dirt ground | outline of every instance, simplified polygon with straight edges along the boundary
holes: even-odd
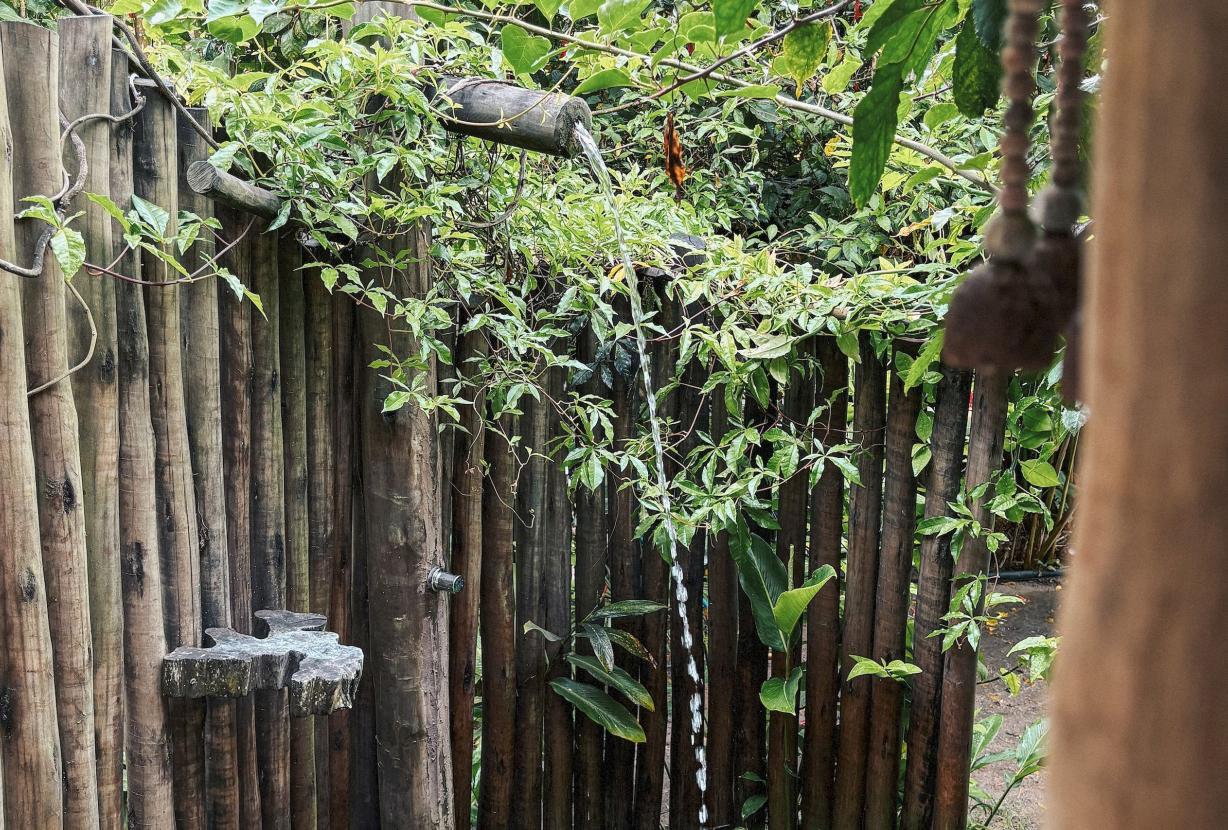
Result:
[[[996,675],[999,666],[1011,667],[1016,659],[1005,656],[1012,646],[1026,637],[1052,634],[1054,630],[1054,614],[1061,590],[1059,582],[1048,580],[1044,581],[999,584],[997,591],[1023,598],[1024,604],[1006,606],[1007,617],[982,639],[983,657],[991,675]],[[1033,685],[1025,682],[1019,694],[1013,698],[1001,682],[979,685],[977,695],[978,719],[997,714],[1002,716],[1003,724],[989,751],[1013,749],[1026,727],[1046,715],[1048,690],[1043,682]],[[1001,810],[990,826],[990,830],[1035,830],[1045,825],[1045,774],[1043,770],[1020,784],[1008,796]],[[973,776],[983,789],[995,796],[1003,792],[1003,779],[1014,769],[1011,761],[984,767]]]

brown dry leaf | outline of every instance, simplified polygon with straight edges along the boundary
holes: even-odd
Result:
[[[677,134],[673,113],[668,113],[664,131],[664,141],[665,163],[667,174],[677,190],[676,197],[680,197],[680,189],[686,177],[687,173],[682,157],[682,146]]]

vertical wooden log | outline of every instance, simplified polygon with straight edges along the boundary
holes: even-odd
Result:
[[[922,671],[913,677],[907,741],[908,749],[900,830],[927,830],[931,822],[937,759],[937,742],[943,662],[941,639],[927,636],[942,625],[942,616],[948,612],[953,563],[950,554],[950,535],[929,535],[921,540],[912,660]],[[971,372],[943,367],[943,376],[938,386],[936,406],[931,442],[931,461],[926,485],[925,518],[935,518],[952,514],[948,505],[957,499],[962,478],[968,417],[968,404],[972,378]]]
[[[807,611],[806,633],[807,653],[805,724],[802,770],[802,827],[806,830],[830,830],[835,796],[836,713],[839,687],[841,553],[844,517],[844,476],[834,464],[827,464],[811,492],[811,517],[808,567],[812,571],[829,564],[838,575],[830,589],[826,588],[815,597]],[[847,442],[849,362],[832,337],[820,337],[815,345],[820,375],[816,388],[815,405],[824,408],[820,423],[820,438],[826,448]]]
[[[79,358],[68,354],[64,275],[49,250],[40,277],[21,280],[27,389],[46,388],[29,397],[30,416],[44,576],[53,656],[55,695],[64,788],[64,827],[69,828],[98,828],[98,808],[94,750],[93,673],[90,649],[86,531],[76,413],[71,383],[59,379]],[[8,23],[0,32],[4,42],[4,61],[15,164],[11,166],[13,197],[18,206],[28,196],[56,194],[63,182],[56,101],[58,89],[58,35],[27,24]],[[23,263],[35,248],[45,226],[39,221],[19,220],[16,231],[16,247]]]
[[[250,306],[247,300],[238,298],[228,291],[219,291],[222,420],[226,510],[226,537],[229,545],[230,593],[233,626],[241,633],[251,633],[253,624],[251,542],[251,408],[253,366]],[[256,754],[254,701],[249,697],[236,701],[236,749],[239,785],[241,827],[256,827],[260,821],[259,765]],[[247,285],[252,285],[252,258],[253,238],[249,235],[222,257],[222,264]],[[216,209],[224,238],[234,241],[246,230],[248,219],[219,204]]]
[[[654,710],[639,709],[639,720],[647,739],[636,747],[636,798],[634,826],[642,830],[656,830],[661,824],[663,788],[667,762],[667,732],[670,712],[668,683],[670,662],[668,645],[671,620],[677,615],[669,610],[671,605],[670,574],[665,558],[670,552],[660,550],[650,534],[637,539],[641,564],[641,588],[638,598],[664,605],[667,611],[642,616],[637,619],[641,642],[653,659],[653,663],[639,662],[639,676],[655,705]],[[655,345],[651,353],[649,370],[657,391],[666,385],[666,378],[673,378],[678,355],[677,340],[667,340]],[[655,299],[663,295],[663,285],[654,285],[656,297],[650,295],[648,301],[658,305],[657,321],[667,332],[676,327],[680,318],[679,305],[667,298]],[[669,430],[669,423],[676,423],[680,413],[677,395],[670,395],[658,402],[658,416],[664,423],[663,430]],[[670,459],[665,459],[666,475],[672,477],[676,472],[676,464]],[[689,725],[686,735],[674,737],[685,741],[689,735]]]
[[[159,546],[162,563],[165,617],[168,649],[201,645],[200,573],[197,552],[198,537],[183,387],[179,286],[172,284],[148,288],[145,293],[150,347],[150,409],[155,436]],[[134,149],[134,193],[168,212],[166,235],[175,234],[177,218],[176,114],[170,102],[159,94],[149,94],[145,108],[137,115]],[[170,703],[177,823],[186,828],[203,828],[203,706],[196,702],[179,699]],[[144,251],[141,270],[146,283],[167,283],[176,279],[175,273],[164,260]]]
[[[279,242],[279,343],[281,374],[281,405],[284,441],[285,552],[288,608],[293,611],[311,611],[311,587],[309,553],[307,397],[305,329],[306,325],[306,300],[301,248],[290,234],[283,234]],[[296,718],[290,725],[290,817],[293,830],[316,828],[315,727],[313,718]]]
[[[333,579],[343,572],[332,567],[337,534],[342,531],[336,514],[338,501],[335,491],[337,459],[342,452],[334,421],[334,359],[333,302],[329,291],[316,275],[305,274],[306,467],[309,524],[307,557],[309,570],[310,610],[329,619],[330,628],[340,634],[338,620],[330,616]],[[317,826],[321,830],[332,828],[330,763],[330,718],[315,718],[314,734]],[[338,828],[345,822],[338,816]]]
[[[280,359],[280,291],[278,239],[272,232],[254,237],[251,252],[252,289],[261,297],[265,318],[252,320],[251,335],[253,369],[251,396],[251,582],[253,611],[284,608],[287,600],[286,534],[284,476],[284,431],[281,409],[282,377]],[[255,694],[257,759],[259,765],[262,821],[265,828],[286,828],[290,827],[289,720],[285,690],[264,690]]]
[[[608,562],[610,574],[611,600],[616,601],[640,598],[640,556],[634,537],[635,522],[633,506],[634,496],[628,470],[618,471],[611,469],[609,479]],[[608,830],[631,830],[634,813],[634,790],[635,746],[623,739],[611,737],[606,748],[607,781],[606,792],[606,826]],[[615,371],[612,393],[613,413],[613,444],[616,451],[624,451],[627,443],[635,439],[635,418],[638,408],[638,383],[635,377],[626,377]],[[616,663],[634,677],[639,673],[639,661],[616,651]],[[630,620],[615,620],[613,626],[637,633]],[[625,317],[627,310],[624,302],[619,315]]]
[[[516,655],[517,685],[514,784],[514,827],[518,830],[535,830],[542,824],[543,762],[542,747],[547,671],[544,639],[538,632],[525,630],[525,624],[531,622],[544,627],[546,623],[542,596],[544,559],[548,543],[547,520],[547,463],[548,419],[545,404],[537,400],[523,398],[520,431],[523,459],[517,489],[515,543],[516,631],[518,635]]]
[[[874,606],[881,522],[886,396],[886,371],[884,362],[876,354],[869,334],[863,332],[859,339],[859,360],[854,377],[854,440],[859,447],[857,463],[861,485],[851,487],[849,519],[849,541],[843,639],[841,646],[841,688],[840,719],[837,748],[836,797],[833,826],[838,830],[859,830],[863,821],[869,714],[869,678],[863,677],[850,681],[845,680],[854,663],[853,656],[867,656],[872,648]]]
[[[0,592],[0,630],[0,685],[8,702],[6,741],[0,742],[4,775],[3,823],[12,828],[35,826],[60,827],[63,819],[61,763],[49,624],[39,533],[37,487],[27,399],[26,362],[21,307],[22,284],[17,276],[0,272],[0,493],[0,568],[3,574],[3,588]],[[30,38],[31,23],[0,23],[0,59],[6,70],[0,74],[0,148],[8,171],[14,169],[15,151],[6,86],[14,85],[7,70],[11,61],[26,58],[18,42]],[[28,231],[22,232],[20,245],[15,238],[12,218],[15,212],[11,177],[0,175],[0,257],[10,261],[27,261],[32,249]],[[25,117],[20,109],[13,108],[16,115]]]
[[[218,303],[219,280],[208,279],[183,287],[180,293],[183,367],[188,440],[195,481],[196,510],[201,581],[202,622],[204,627],[232,627],[222,420],[221,342]],[[236,702],[211,698],[205,702],[205,824],[212,830],[239,828],[239,801],[235,730]],[[181,117],[177,124],[180,208],[207,220],[214,216],[213,203],[193,192],[186,182],[186,167],[209,156],[209,148],[197,131]],[[213,237],[206,229],[182,258],[189,272],[206,266],[216,253]],[[207,112],[201,107],[190,110],[198,124],[208,125]]]
[[[482,562],[480,617],[483,661],[482,765],[479,792],[478,824],[479,828],[511,826],[513,805],[515,709],[516,702],[515,623],[513,550],[515,490],[515,458],[505,436],[514,434],[515,424],[511,416],[504,416],[486,436],[484,452],[488,472],[482,498]]]
[[[977,652],[964,638],[947,651],[943,670],[933,825],[934,830],[964,830],[968,819],[969,766],[975,698]],[[968,493],[994,478],[1001,467],[1010,376],[1002,372],[984,371],[976,374],[969,431],[968,463],[966,480]],[[955,573],[976,575],[988,572],[990,553],[985,540],[993,525],[987,496],[974,501],[970,506],[974,516],[986,531],[966,542],[955,565]]]
[[[708,679],[707,733],[708,785],[711,824],[715,827],[733,825],[737,809],[733,797],[736,772],[733,764],[734,710],[734,681],[737,662],[739,589],[735,567],[729,551],[729,534],[722,531],[713,535],[708,555],[708,606],[719,611],[709,614],[708,652],[707,657]],[[712,398],[711,435],[718,446],[728,428],[728,418],[724,394],[722,390]]]
[[[685,609],[691,638],[689,648],[684,639],[675,593],[671,585],[670,629],[671,705],[672,710],[669,784],[670,800],[670,826],[682,830],[698,830],[700,810],[705,805],[698,781],[699,766],[696,756],[696,744],[703,748],[705,735],[702,722],[697,735],[693,734],[691,703],[697,694],[700,698],[702,714],[706,688],[703,681],[706,662],[704,631],[704,576],[708,537],[707,532],[699,531],[678,552],[688,599]],[[700,392],[708,373],[706,366],[693,358],[683,371],[676,394],[677,400],[678,426],[683,435],[677,450],[680,459],[686,459],[700,444],[699,434],[709,432],[710,403]],[[690,675],[687,659],[688,652],[694,657],[700,679],[697,683]],[[684,312],[694,319],[697,310],[688,307]],[[728,610],[734,608],[731,604],[722,607]],[[666,375],[658,383],[664,383]]]
[[[773,711],[769,716],[768,807],[769,827],[773,830],[794,830],[797,824],[798,800],[798,717]],[[779,527],[776,550],[795,586],[802,583],[806,569],[806,539],[809,497],[809,469],[803,469],[796,472],[780,485],[777,502]],[[784,392],[782,415],[787,423],[805,425],[814,405],[814,387],[798,372],[794,372]],[[772,669],[775,676],[787,678],[801,658],[800,647],[788,652],[775,652],[772,657]],[[806,357],[811,347],[807,343],[799,352]]]
[[[349,773],[349,811],[351,826],[379,826],[379,786],[376,748],[375,679],[364,665],[364,673],[350,718],[351,755]],[[371,639],[369,591],[369,552],[363,455],[364,438],[360,421],[356,419],[357,433],[352,509],[353,523],[352,571],[350,602],[350,638],[355,646],[362,648],[366,655],[371,654]],[[370,371],[361,360],[364,351],[355,339],[353,372],[357,383],[363,371]],[[361,418],[361,412],[354,411],[355,419]]]
[[[561,453],[546,461],[546,498],[543,518],[547,544],[544,551],[542,604],[546,629],[563,632],[572,628],[572,514]],[[546,827],[572,827],[573,764],[572,747],[574,729],[572,705],[551,689],[546,689],[544,705],[544,757],[543,820]],[[554,401],[565,399],[566,367],[552,367],[547,372],[547,395]],[[569,666],[563,659],[560,643],[545,643],[546,655],[551,667],[550,678],[570,676]],[[551,406],[547,414],[547,428],[551,443],[542,450],[553,449],[562,431],[558,410]]]
[[[75,284],[92,316],[97,338],[93,360],[71,378],[77,412],[82,468],[82,495],[85,512],[94,697],[94,726],[99,828],[118,830],[121,820],[123,722],[122,613],[119,566],[118,489],[118,395],[115,366],[117,345],[114,281],[107,277],[80,279]],[[59,94],[61,112],[70,122],[89,113],[110,113],[112,80],[111,22],[102,16],[63,18],[59,26],[61,79]],[[104,194],[109,192],[111,127],[102,119],[76,128],[86,148],[88,171],[84,191]],[[88,261],[109,263],[113,256],[111,218],[98,206],[79,196],[72,209],[85,211],[77,226],[85,238]],[[91,339],[89,322],[80,306],[68,298],[69,357],[87,354]]]
[[[481,385],[475,384],[465,389],[462,397],[472,398],[472,403],[461,410],[461,420],[455,436],[451,504],[452,534],[451,571],[465,578],[465,588],[451,600],[449,627],[451,736],[453,756],[455,818],[457,830],[469,830],[471,825],[472,775],[475,730],[473,717],[477,664],[477,641],[482,559],[482,501],[485,430],[482,423],[486,395]],[[462,335],[456,355],[456,371],[459,377],[474,380],[479,375],[487,348],[485,332],[474,330]]]
[[[889,395],[886,434],[882,540],[877,583],[872,656],[877,660],[904,659],[916,520],[917,484],[912,468],[912,450],[922,399],[922,386],[906,391],[899,371],[889,369]],[[900,727],[903,688],[897,680],[877,678],[872,681],[866,783],[865,827],[892,827],[896,819],[901,750]],[[915,357],[915,348],[897,345],[897,355],[903,350]]]
[[[607,522],[606,485],[604,481],[591,491],[583,482],[576,485],[574,496],[575,534],[575,618],[577,623],[585,619],[599,604],[606,585]],[[576,717],[575,724],[574,821],[577,827],[604,828],[604,730],[586,717]],[[595,333],[589,327],[579,339],[576,358],[587,365],[594,363],[597,347]],[[595,373],[582,388],[582,394],[601,395],[600,377]],[[590,644],[580,643],[585,654],[593,654]]]
[[[161,661],[167,650],[164,621],[161,564],[159,552],[156,477],[156,450],[150,410],[149,344],[142,287],[128,282],[116,283],[119,355],[120,491],[121,566],[124,618],[125,709],[125,766],[128,827],[166,830],[174,826],[174,799],[166,706],[160,689]],[[131,130],[122,126],[114,131],[110,169],[111,197],[122,209],[130,209],[134,183],[133,145],[136,124]],[[142,278],[140,258],[130,251],[119,260],[115,270],[129,277]],[[113,110],[126,111],[128,106],[126,90],[118,102],[113,95]]]
[[[760,689],[768,677],[769,665],[768,647],[759,639],[751,607],[746,592],[738,590],[738,658],[735,668],[734,700],[735,716],[734,750],[735,756],[735,810],[739,811],[750,797],[766,795],[762,782],[766,781],[769,772],[766,765],[766,712],[759,698]],[[766,431],[768,412],[749,394],[743,404],[745,425]],[[771,530],[751,523],[750,533],[763,537],[771,545]],[[770,493],[761,487],[760,499],[770,499]],[[756,449],[762,460],[765,446]],[[753,821],[761,821],[762,814]]]
[[[333,337],[333,377],[330,420],[334,442],[325,449],[335,456],[332,491],[335,528],[328,554],[331,572],[328,616],[342,643],[355,644],[351,616],[351,597],[355,544],[354,505],[357,500],[355,482],[355,459],[357,455],[357,432],[355,420],[355,306],[349,297],[337,294],[331,298]],[[351,712],[342,710],[329,717],[329,812],[331,821],[339,828],[347,826],[350,815],[350,792],[354,785],[350,778],[351,752]]]
[[[452,820],[451,755],[447,721],[447,596],[429,590],[426,584],[429,570],[442,564],[436,419],[410,403],[395,412],[382,412],[392,385],[372,370],[363,369],[360,383],[366,523],[370,634],[369,669],[375,682],[376,749],[380,781],[380,815],[385,826],[450,826]],[[399,297],[422,297],[430,290],[429,232],[420,226],[392,241],[388,253],[408,252],[413,262],[389,272],[376,272],[368,275]],[[377,343],[404,357],[418,354],[418,342],[372,310],[359,313],[364,366],[378,358]],[[425,395],[435,394],[434,359],[428,361],[421,387]]]
[[[1058,830],[1095,826],[1135,830],[1153,827],[1214,828],[1223,822],[1224,769],[1228,763],[1228,719],[1222,703],[1228,663],[1214,619],[1228,603],[1224,543],[1226,514],[1219,505],[1228,482],[1228,424],[1217,415],[1225,404],[1228,305],[1220,286],[1228,241],[1220,230],[1226,210],[1228,161],[1218,149],[1228,137],[1228,115],[1221,104],[1228,57],[1220,46],[1228,33],[1228,8],[1206,0],[1175,5],[1146,0],[1115,4],[1106,46],[1114,56],[1097,122],[1093,201],[1097,227],[1084,308],[1083,390],[1094,420],[1083,440],[1075,559],[1061,609],[1062,655],[1054,690],[1051,821]],[[1133,336],[1144,325],[1147,337]]]

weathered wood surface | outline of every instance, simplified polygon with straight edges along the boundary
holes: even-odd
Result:
[[[122,600],[120,594],[118,505],[118,392],[116,372],[117,336],[114,281],[108,277],[75,279],[74,284],[90,311],[97,340],[91,362],[71,377],[77,413],[88,564],[90,628],[93,666],[95,747],[99,828],[117,830],[121,824],[123,712],[122,705]],[[112,76],[111,19],[106,15],[60,19],[60,109],[70,123],[87,114],[110,112]],[[84,144],[88,169],[84,185],[85,192],[109,193],[111,126],[102,119],[85,122],[75,129]],[[83,235],[89,262],[110,262],[113,257],[112,218],[82,194],[74,200],[72,210],[85,212],[74,225]],[[70,298],[67,309],[70,360],[74,362],[88,352],[93,335],[85,311]],[[115,60],[126,70],[127,61]]]
[[[840,585],[844,512],[844,476],[833,464],[827,464],[812,490],[808,567],[812,571],[829,564],[837,575],[830,586],[819,592],[808,608],[806,626],[806,728],[804,736],[801,787],[802,797],[801,826],[806,830],[830,830],[834,804],[834,787],[840,639]],[[834,337],[824,336],[817,339],[816,348],[820,377],[816,385],[815,406],[825,408],[819,424],[822,445],[828,447],[846,443],[848,430],[849,378],[849,360],[838,347]]]
[[[167,696],[176,698],[243,697],[257,690],[288,689],[291,714],[297,717],[328,714],[351,706],[363,666],[363,655],[360,649],[340,644],[336,634],[324,630],[327,618],[316,614],[262,609],[255,614],[267,626],[267,636],[255,637],[223,628],[210,628],[205,633],[212,646],[203,648],[181,647],[165,657],[162,667],[162,690]]]
[[[55,256],[45,256],[40,277],[20,280],[23,307],[27,389],[44,388],[29,398],[43,566],[51,640],[64,791],[64,827],[93,829],[98,826],[93,705],[93,670],[90,652],[86,536],[77,417],[71,384],[62,379],[69,366],[80,358],[68,356],[64,276]],[[63,181],[58,115],[51,105],[58,93],[58,34],[28,24],[6,23],[1,33],[15,164],[11,168],[14,203],[35,195],[48,196],[57,193]],[[35,249],[46,226],[35,220],[19,220],[16,229],[16,246],[23,264]]]
[[[498,80],[448,78],[435,96],[438,109],[452,117],[443,121],[447,130],[495,142],[569,158],[580,152],[575,138],[577,126],[591,132],[592,116],[586,101],[560,93],[529,89]]]
[[[3,820],[10,827],[60,826],[63,813],[59,738],[57,728],[51,646],[38,522],[38,501],[26,390],[25,351],[19,278],[0,271],[0,493],[0,567],[5,575],[6,589],[0,592],[0,673],[9,689],[8,736],[0,745],[3,756],[4,777]],[[9,261],[24,260],[29,256],[29,245],[18,246],[13,235],[14,202],[10,176],[0,176],[0,256]],[[14,152],[6,88],[16,83],[4,72],[0,74],[0,151],[7,171],[13,168]],[[0,26],[0,62],[8,64],[11,38],[30,24],[6,23]]]
[[[186,170],[187,185],[196,193],[222,203],[231,208],[271,220],[277,216],[282,207],[282,200],[274,193],[216,168],[206,160],[194,161]]]

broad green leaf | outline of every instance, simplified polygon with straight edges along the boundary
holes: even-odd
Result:
[[[593,14],[597,12],[598,8],[601,4],[601,0],[574,0],[574,2],[569,3],[565,10],[567,15],[571,20],[576,21]]]
[[[944,341],[945,332],[940,330],[926,343],[910,366],[904,378],[904,391],[908,391],[922,382],[926,374],[937,361],[941,353]]]
[[[597,14],[600,28],[603,33],[611,34],[630,29],[635,29],[641,26],[640,16],[652,0],[604,0],[597,9]]]
[[[131,232],[131,224],[124,213],[109,197],[99,194],[87,192],[85,195],[89,200],[103,209],[120,224],[126,234]]]
[[[651,711],[655,711],[655,705],[650,694],[644,686],[634,679],[623,668],[615,667],[608,669],[594,658],[575,654],[568,654],[565,659],[572,664],[585,670],[598,681],[603,684],[616,689],[626,697],[632,704]]]
[[[208,21],[207,28],[211,35],[221,40],[234,44],[244,43],[257,35],[261,28],[259,24],[247,14],[239,16],[222,17]]]
[[[855,331],[846,331],[836,335],[837,346],[843,354],[856,363],[860,363],[860,355],[858,339],[858,333]]]
[[[930,107],[926,112],[923,121],[927,129],[932,131],[942,124],[956,117],[959,113],[959,109],[956,104],[949,102],[941,102]]]
[[[656,663],[655,659],[635,636],[619,628],[608,628],[606,631],[611,641],[617,646],[633,656],[646,662],[655,667]]]
[[[161,237],[166,234],[170,219],[170,215],[165,209],[134,194],[131,198],[134,209],[139,217]]]
[[[956,40],[956,53],[953,68],[953,99],[960,112],[970,118],[980,118],[986,110],[995,106],[1000,94],[1001,65],[995,53],[985,46],[977,35],[973,27],[964,24]]]
[[[780,86],[773,84],[762,84],[753,86],[728,89],[716,93],[717,98],[733,98],[764,99],[771,100],[781,93]]]
[[[788,678],[774,677],[770,678],[761,685],[760,699],[766,710],[790,714],[797,714],[797,697],[801,682],[805,675],[804,667],[798,667],[793,670]]]
[[[555,15],[558,11],[561,5],[561,0],[533,0],[534,4],[548,21],[552,20]]]
[[[1034,459],[1019,462],[1024,479],[1035,486],[1045,488],[1059,486],[1060,478],[1057,472],[1049,462],[1041,460]]]
[[[715,33],[717,38],[723,38],[729,35],[741,33],[745,27],[747,18],[756,6],[758,0],[714,0],[712,5],[715,22]]]
[[[763,643],[773,650],[782,651],[787,650],[789,644],[777,625],[773,609],[777,600],[788,587],[788,576],[785,566],[777,556],[773,547],[757,535],[747,532],[731,533],[730,550],[739,574],[739,581],[750,602],[758,636]]]
[[[850,655],[856,664],[850,669],[846,679],[849,681],[859,677],[865,676],[888,677],[887,669],[877,661],[870,658],[854,655]]]
[[[550,41],[544,37],[532,35],[516,25],[507,24],[500,31],[500,39],[503,56],[516,74],[530,74],[544,67],[551,49]]]
[[[245,0],[209,0],[206,9],[206,22],[212,22],[223,18],[244,16],[247,12],[249,3]]]
[[[64,279],[70,281],[78,272],[86,260],[86,247],[81,234],[73,228],[61,228],[51,237],[50,246],[63,274]]]
[[[824,565],[812,573],[801,587],[782,592],[773,605],[773,616],[777,626],[786,641],[790,640],[803,613],[822,587],[836,575],[831,565]]]
[[[797,90],[816,73],[823,61],[831,34],[831,27],[828,22],[822,21],[804,26],[791,32],[785,36],[780,54],[772,61],[771,70],[774,74],[792,79]]]
[[[609,619],[642,615],[664,610],[667,606],[660,603],[644,600],[625,600],[613,602],[597,609],[589,615],[588,620]]]
[[[146,18],[151,25],[159,26],[175,19],[183,9],[182,0],[156,0],[146,11]]]
[[[741,351],[743,357],[748,360],[769,360],[789,354],[792,348],[794,338],[787,334],[771,334],[758,341],[756,346]]]
[[[972,0],[972,19],[976,32],[983,44],[992,51],[996,51],[1000,46],[1003,29],[1007,14],[1007,0]]]
[[[580,623],[579,628],[579,635],[588,638],[589,645],[593,646],[593,654],[597,657],[597,661],[608,671],[614,668],[614,644],[610,639],[610,630],[603,625],[595,625],[591,623]]]
[[[861,57],[850,49],[846,49],[843,59],[837,66],[826,73],[821,84],[824,91],[833,95],[844,91],[855,73],[862,67],[863,63]]]
[[[765,806],[767,799],[765,795],[757,794],[747,798],[740,807],[741,818],[744,820],[755,814]]]
[[[624,706],[596,687],[564,678],[558,678],[551,681],[551,686],[558,694],[571,703],[594,722],[613,735],[635,743],[643,743],[646,739],[644,731],[634,717]]]
[[[270,16],[279,12],[285,4],[285,0],[253,0],[249,8],[249,14],[253,20],[261,24]]]
[[[633,86],[634,83],[626,71],[616,68],[610,68],[601,70],[585,79],[572,93],[577,96],[606,89]]]
[[[870,26],[863,52],[863,56],[870,57],[892,39],[908,17],[923,7],[925,0],[887,0],[872,4],[871,11],[864,16],[860,26]]]
[[[889,157],[898,121],[898,107],[902,85],[899,65],[881,66],[874,76],[870,90],[854,110],[853,145],[849,174],[849,191],[856,205],[863,207],[875,193]]]

